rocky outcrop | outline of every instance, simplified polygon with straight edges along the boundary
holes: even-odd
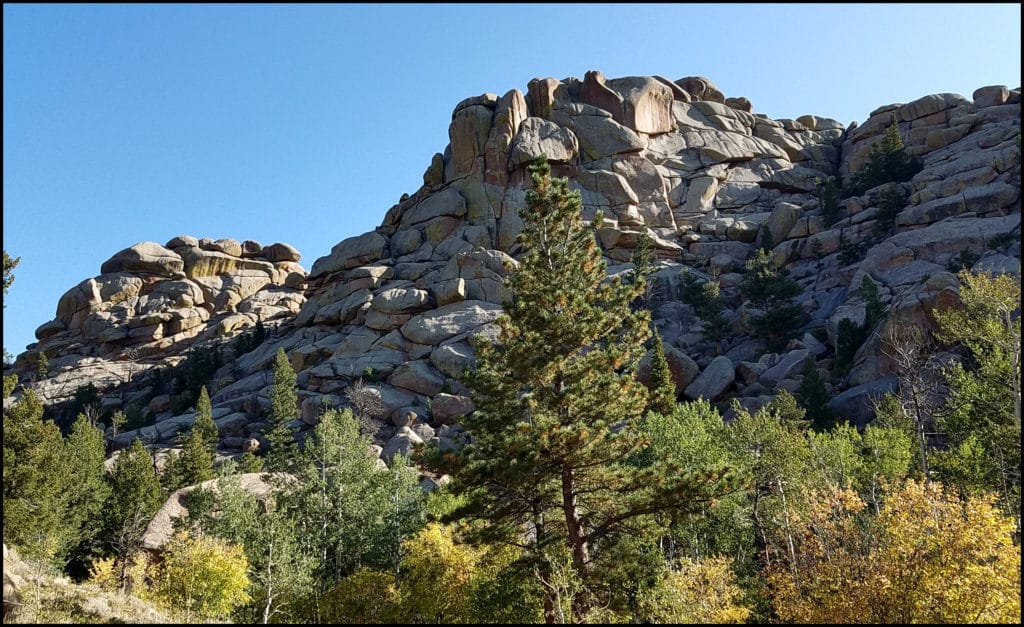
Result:
[[[18,359],[22,371],[30,371],[33,353],[44,352],[64,379],[114,382],[130,376],[134,355],[166,355],[254,324],[257,317],[278,327],[264,344],[217,372],[211,390],[215,406],[235,424],[232,443],[239,446],[259,435],[261,409],[269,403],[269,370],[275,351],[283,348],[297,371],[303,411],[295,426],[310,429],[320,405],[357,405],[349,391],[358,385],[366,415],[379,422],[378,437],[390,454],[405,452],[420,439],[457,447],[457,421],[473,408],[461,374],[474,363],[474,342],[495,340],[508,274],[516,268],[530,160],[543,153],[581,196],[585,220],[604,214],[598,238],[611,273],[629,272],[636,244],[645,235],[652,242],[656,266],[647,300],[670,362],[677,391],[687,398],[708,398],[724,407],[734,398],[751,407],[781,389],[795,389],[807,358],[827,372],[834,356],[837,326],[842,319],[863,320],[864,304],[857,293],[865,276],[877,285],[882,300],[900,319],[928,325],[928,310],[955,290],[942,275],[954,261],[977,256],[975,267],[1020,270],[1019,89],[985,86],[968,99],[954,94],[936,94],[874,110],[864,123],[846,128],[835,120],[812,115],[775,120],[756,112],[748,98],[724,95],[708,78],[629,77],[613,79],[591,71],[582,79],[534,79],[525,89],[466,98],[453,109],[447,148],[431,157],[420,188],[389,209],[375,231],[344,238],[304,273],[291,246],[178,237],[165,245],[139,244],[114,256],[97,276],[73,288],[60,301],[56,319],[39,328],[40,345]],[[804,290],[797,299],[811,319],[798,340],[776,355],[749,337],[749,312],[738,290],[744,262],[765,241]],[[842,201],[837,222],[826,224],[816,186],[823,178],[856,172],[894,118],[908,150],[921,159],[924,169],[902,185],[909,199],[883,234],[878,187]],[[683,303],[682,268],[719,283],[733,335],[715,344],[703,337],[693,308]],[[853,408],[864,398],[863,385],[889,375],[872,340],[859,350],[851,374],[833,383],[840,413],[861,425],[871,416]],[[154,422],[146,433],[152,442],[165,443],[174,421],[186,424],[188,413],[174,415],[150,398]]]
[[[297,263],[301,255],[290,245],[279,243],[264,247],[250,240],[244,248],[236,239],[201,239],[179,235],[162,246],[153,242],[142,242],[119,252],[101,265],[101,274],[85,280],[65,293],[58,303],[55,319],[40,326],[36,333],[39,342],[17,358],[19,367],[32,369],[45,352],[52,376],[40,382],[37,389],[48,402],[64,400],[88,382],[102,388],[125,384],[157,363],[174,363],[172,357],[186,352],[190,347],[235,336],[243,330],[253,328],[258,320],[271,328],[294,316],[305,301],[306,271]]]

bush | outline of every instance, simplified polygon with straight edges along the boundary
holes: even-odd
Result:
[[[170,542],[159,570],[155,588],[156,596],[172,608],[180,609],[187,623],[194,618],[201,619],[226,618],[237,607],[249,601],[249,596],[246,591],[250,583],[247,574],[248,563],[242,549],[211,537],[192,537],[187,533],[179,533]]]
[[[841,244],[837,259],[843,267],[862,261],[865,257],[870,246],[867,241],[853,242],[845,241]]]
[[[980,259],[980,255],[966,248],[957,253],[952,256],[946,266],[947,270],[952,273],[957,273],[963,270],[968,270]]]

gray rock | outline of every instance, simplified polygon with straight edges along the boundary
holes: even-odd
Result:
[[[475,406],[470,397],[443,393],[439,393],[432,399],[432,413],[434,424],[446,425],[456,421],[475,410]]]
[[[474,351],[468,342],[464,340],[443,345],[433,350],[430,355],[430,361],[438,370],[452,378],[461,378],[464,368],[472,368],[475,364]]]
[[[414,342],[421,344],[436,346],[448,339],[494,321],[501,314],[502,308],[498,305],[476,300],[468,300],[462,302],[454,303],[417,316],[401,327],[401,331],[404,336]]]
[[[320,258],[314,263],[309,275],[310,279],[341,270],[348,269],[381,259],[387,246],[387,239],[375,232],[369,232],[362,235],[345,239],[334,246],[330,254]]]
[[[279,262],[286,261],[297,262],[301,259],[301,255],[297,249],[290,245],[285,243],[275,243],[270,245],[263,247],[262,252],[263,257],[272,262]]]
[[[423,439],[418,435],[408,426],[403,426],[398,429],[396,434],[384,445],[380,456],[386,463],[390,464],[395,456],[399,454],[407,458],[409,457],[413,447],[418,444],[424,444]]]
[[[807,349],[799,349],[788,352],[781,358],[777,364],[766,370],[759,376],[758,381],[769,389],[773,389],[781,381],[792,377],[800,372],[804,361],[810,353]]]
[[[852,388],[834,397],[829,404],[830,409],[838,416],[847,420],[855,426],[861,429],[875,417],[874,403],[879,400],[887,393],[896,390],[898,385],[898,379],[894,376],[887,376]]]
[[[449,187],[439,192],[430,195],[415,205],[401,217],[400,226],[408,226],[423,223],[438,217],[447,216],[458,218],[466,215],[466,200],[456,189]]]
[[[428,396],[432,396],[439,393],[444,383],[444,378],[427,360],[418,360],[404,363],[399,366],[388,379],[389,384]]]
[[[554,123],[538,117],[528,117],[521,125],[511,147],[508,164],[510,170],[517,168],[532,161],[541,155],[546,155],[551,162],[572,162],[578,153],[579,146],[577,138],[573,132]]]
[[[178,276],[184,269],[184,262],[179,254],[154,242],[141,242],[119,252],[101,265],[101,274],[108,274],[121,272],[142,273],[150,273],[162,276],[173,277]]]
[[[704,398],[710,401],[719,399],[733,383],[735,379],[735,374],[733,365],[729,357],[719,356],[712,360],[701,374],[685,389],[684,394],[687,398],[692,399]]]

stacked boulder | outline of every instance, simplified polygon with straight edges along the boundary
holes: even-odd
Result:
[[[278,243],[263,247],[258,242],[178,236],[163,245],[143,241],[121,251],[102,264],[99,275],[85,280],[60,297],[55,319],[36,329],[38,341],[19,357],[19,366],[31,368],[43,353],[54,376],[41,382],[39,389],[48,402],[63,400],[88,381],[100,388],[123,381],[149,367],[185,352],[189,347],[218,338],[229,337],[255,325],[257,320],[272,326],[295,315],[304,302],[306,272],[298,263],[300,255],[291,245]]]
[[[525,195],[532,184],[526,166],[542,153],[581,195],[585,220],[604,214],[597,236],[611,275],[629,271],[638,242],[647,237],[657,262],[647,303],[670,360],[679,398],[707,398],[724,406],[732,397],[752,409],[782,389],[796,390],[807,358],[828,374],[840,319],[864,320],[858,288],[868,276],[891,312],[885,324],[929,324],[929,308],[955,300],[956,281],[947,266],[965,250],[978,256],[976,267],[1018,271],[1020,255],[1020,90],[989,86],[975,92],[973,101],[949,93],[876,109],[864,124],[847,128],[835,120],[811,115],[774,120],[755,112],[748,98],[726,97],[708,78],[629,77],[609,80],[595,70],[581,79],[533,79],[526,90],[466,98],[455,107],[449,127],[450,145],[432,157],[421,188],[392,207],[376,230],[344,239],[315,261],[307,277],[287,246],[265,247],[176,238],[165,246],[137,245],[111,258],[100,277],[86,281],[63,297],[57,319],[39,330],[46,353],[120,355],[129,347],[150,355],[253,323],[256,317],[282,320],[276,335],[232,364],[238,374],[211,392],[217,419],[233,424],[233,448],[253,447],[274,380],[269,371],[276,351],[283,348],[298,374],[299,400],[294,427],[309,429],[325,406],[351,406],[380,425],[377,435],[388,458],[422,440],[457,448],[465,439],[458,420],[474,409],[461,374],[474,363],[473,338],[495,339],[508,274],[516,269]],[[907,147],[925,167],[905,185],[909,201],[882,242],[870,240],[878,215],[879,188],[845,200],[836,223],[826,226],[818,193],[820,180],[857,171],[894,119]],[[782,353],[769,353],[749,335],[750,313],[738,291],[743,263],[765,244],[804,290],[797,298],[811,321]],[[832,382],[843,408],[865,406],[863,394],[891,386],[891,368],[884,363],[876,336],[860,348],[849,376]],[[719,283],[732,336],[711,343],[700,333],[698,316],[685,301],[682,268]],[[191,415],[161,413],[149,436],[165,442],[175,429],[155,427],[190,423]],[[870,241],[873,246],[858,260],[843,254],[844,245]]]

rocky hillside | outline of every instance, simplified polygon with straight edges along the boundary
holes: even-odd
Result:
[[[455,107],[449,127],[450,144],[432,157],[421,188],[388,210],[376,230],[344,239],[314,262],[308,275],[297,263],[300,254],[288,245],[178,237],[163,245],[146,241],[116,254],[92,277],[67,292],[58,303],[56,318],[37,329],[38,342],[17,358],[16,371],[51,403],[66,401],[86,382],[100,387],[102,408],[135,408],[145,425],[117,436],[118,447],[138,436],[157,448],[175,446],[178,431],[192,423],[190,411],[172,411],[173,392],[160,372],[187,359],[192,350],[225,342],[260,321],[270,330],[260,346],[237,356],[224,348],[224,364],[208,382],[226,456],[257,445],[273,377],[269,367],[278,348],[284,348],[299,376],[301,428],[316,424],[320,407],[353,405],[376,420],[385,458],[419,440],[438,438],[444,446],[460,446],[459,418],[474,408],[458,376],[473,360],[470,336],[493,333],[505,293],[504,278],[514,266],[530,161],[542,153],[582,196],[584,216],[605,215],[598,236],[611,274],[628,271],[638,241],[647,234],[657,261],[649,301],[657,330],[665,343],[680,398],[706,397],[724,406],[733,397],[753,408],[781,389],[796,389],[804,360],[812,355],[823,374],[833,375],[839,320],[863,323],[867,310],[859,290],[865,276],[877,285],[888,315],[857,351],[847,375],[829,377],[835,411],[861,425],[872,417],[868,398],[894,386],[893,366],[882,354],[879,339],[890,326],[933,325],[930,313],[936,305],[956,301],[958,267],[1020,273],[1020,90],[997,86],[979,88],[970,99],[949,92],[877,108],[863,124],[846,128],[835,120],[810,115],[776,121],[756,112],[746,97],[727,97],[706,78],[625,77],[612,80],[590,71],[583,79],[534,79],[526,89],[466,98]],[[770,353],[750,335],[748,308],[738,291],[743,264],[764,241],[802,287],[798,301],[810,320],[782,352]],[[858,172],[894,120],[907,150],[920,159],[923,169],[902,185],[907,200],[894,216],[886,214],[885,197],[877,186],[842,200],[835,215],[825,216],[818,182]],[[692,307],[684,302],[683,268],[719,282],[731,334],[722,342],[707,341]],[[46,354],[49,369],[39,376],[39,354]]]

